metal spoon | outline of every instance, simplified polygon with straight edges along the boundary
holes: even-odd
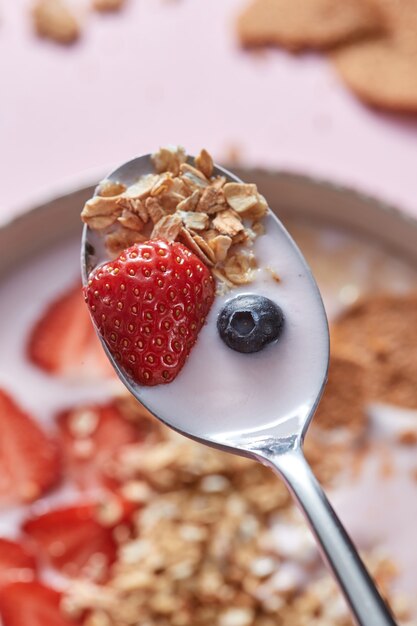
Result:
[[[212,368],[211,395],[206,398],[203,393],[195,393],[184,399],[179,396],[176,382],[158,387],[142,387],[133,382],[120,368],[113,358],[104,341],[103,346],[116,372],[129,391],[157,417],[172,428],[193,439],[217,448],[252,458],[270,467],[283,478],[304,514],[316,538],[326,563],[335,576],[356,621],[361,626],[393,626],[395,623],[345,530],[337,517],[304,457],[302,447],[305,434],[321,396],[327,377],[329,354],[329,340],[327,320],[319,291],[310,270],[294,242],[276,217],[271,213],[267,218],[267,232],[273,234],[284,254],[297,269],[297,295],[308,300],[310,310],[298,312],[300,320],[306,313],[312,320],[308,342],[305,335],[301,360],[291,356],[295,351],[290,349],[276,380],[269,380],[269,387],[275,389],[278,402],[273,404],[273,414],[255,412],[268,380],[263,378],[252,384],[252,393],[240,398],[241,377],[246,375],[247,356],[230,352],[223,352],[223,359],[231,359],[228,368]],[[102,240],[85,226],[82,239],[82,274],[84,285],[91,270],[104,259]],[[150,155],[144,155],[121,166],[108,176],[109,180],[130,185],[140,177],[154,171]],[[230,408],[221,403],[225,372],[238,368],[238,377],[228,376],[227,385],[236,385],[236,395],[232,401],[239,403],[239,422],[228,420]],[[206,341],[207,346],[212,339],[204,339],[204,328],[188,362],[178,377],[189,376],[191,385],[200,365],[196,351],[198,344]],[[225,176],[229,181],[242,182],[235,175],[217,166],[214,173]],[[196,420],[191,417],[200,414],[209,405],[212,412],[210,420]],[[298,336],[297,319],[294,311],[294,327],[290,333],[290,341],[294,342]],[[215,323],[217,312],[215,304],[206,324]],[[298,379],[299,385],[288,388],[294,375]],[[271,366],[263,369],[276,374],[272,360]],[[279,396],[280,384],[285,393],[285,401]],[[274,357],[273,349],[269,348],[269,358]],[[217,397],[221,399],[216,407]]]

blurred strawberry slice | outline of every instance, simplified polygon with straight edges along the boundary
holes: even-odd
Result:
[[[32,540],[41,557],[48,561],[56,569],[71,577],[82,576],[97,581],[102,581],[107,578],[109,566],[113,563],[116,557],[117,545],[114,534],[117,526],[126,531],[133,506],[114,496],[110,496],[104,503],[85,503],[50,511],[26,521],[23,526],[23,530]]]
[[[61,598],[61,594],[55,590],[48,587],[38,582],[16,582],[8,585],[0,591],[0,614],[3,626],[74,626],[77,622],[65,617],[60,608]]]
[[[38,424],[18,406],[6,392],[0,389],[0,506],[12,505],[23,502],[29,502],[38,498],[57,483],[60,477],[60,463],[57,445],[43,431]]]
[[[115,453],[126,445],[144,440],[150,427],[149,419],[141,425],[128,421],[123,415],[115,402],[101,405],[88,405],[77,407],[61,412],[57,417],[57,421],[62,449],[69,473],[81,486],[85,487],[97,484],[106,475],[109,464]]]
[[[114,376],[113,370],[96,335],[95,331],[82,295],[81,285],[77,285],[51,303],[45,312],[32,329],[27,346],[27,353],[30,360],[36,365],[48,373],[62,376],[96,378]]]
[[[33,555],[28,548],[16,542],[4,538],[0,538],[0,588],[9,583],[17,581],[27,581],[33,579],[36,571],[36,563]]]

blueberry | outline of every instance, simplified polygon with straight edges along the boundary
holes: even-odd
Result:
[[[229,348],[242,353],[250,353],[260,351],[268,344],[278,339],[282,332],[284,321],[284,316],[280,307],[268,298],[258,295],[248,294],[237,296],[227,302],[218,316],[217,325],[220,336]]]

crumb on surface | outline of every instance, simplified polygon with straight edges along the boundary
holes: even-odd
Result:
[[[126,0],[92,0],[92,6],[94,10],[101,12],[114,12],[118,11],[123,8],[126,3]]]
[[[35,28],[39,36],[56,41],[57,43],[68,44],[74,43],[80,36],[81,32],[79,23],[75,16],[67,4],[62,0],[36,0],[32,10],[32,14]]]

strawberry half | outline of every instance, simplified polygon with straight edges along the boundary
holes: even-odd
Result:
[[[50,374],[74,377],[87,374],[90,379],[115,375],[111,367],[94,330],[91,326],[91,322],[84,305],[81,286],[77,285],[51,303],[43,315],[34,326],[29,337],[27,348],[28,357],[32,363]]]
[[[133,505],[113,496],[109,497],[103,504],[93,503],[84,503],[53,510],[28,520],[24,524],[22,529],[32,540],[40,555],[59,571],[71,577],[82,576],[99,581],[106,580],[109,567],[116,559],[117,544],[114,537],[114,530],[116,526],[127,523],[133,510]]]
[[[28,581],[34,578],[36,571],[36,564],[34,556],[28,549],[21,544],[4,538],[0,538],[0,588],[7,584],[17,581]]]
[[[132,379],[143,385],[154,385],[171,382],[179,373],[196,340],[214,300],[215,284],[209,269],[187,248],[179,243],[169,243],[163,240],[151,240],[142,244],[137,244],[127,249],[115,260],[99,266],[90,274],[88,286],[85,290],[85,298],[97,328],[117,362]]]
[[[32,501],[38,498],[57,483],[60,477],[60,460],[57,446],[42,430],[38,424],[18,406],[6,392],[0,389],[0,505],[13,505],[18,503]]]
[[[73,626],[78,623],[64,616],[60,608],[61,598],[61,593],[38,582],[17,582],[9,584],[0,591],[0,614],[3,626]]]
[[[130,422],[123,416],[116,403],[112,402],[104,405],[86,405],[77,407],[61,412],[57,417],[61,446],[69,474],[83,487],[92,486],[100,482],[106,473],[107,466],[119,449],[126,445],[143,441],[151,432],[151,423],[148,419],[141,424]]]

